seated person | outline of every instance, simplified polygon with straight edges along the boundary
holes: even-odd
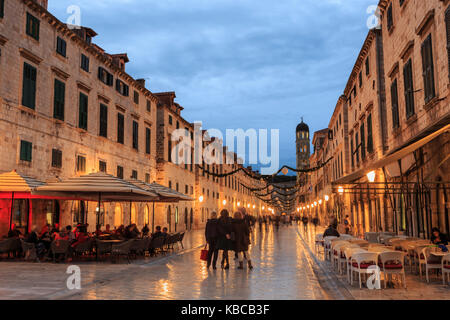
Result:
[[[340,235],[338,231],[337,230],[337,223],[335,222],[333,222],[325,231],[323,234],[323,237],[332,236],[340,237]]]
[[[17,238],[21,237],[22,233],[21,234],[20,230],[16,229],[16,225],[12,223],[11,228],[8,233],[7,238]]]
[[[85,242],[89,239],[89,235],[88,237],[87,232],[82,232],[80,231],[77,235],[76,241],[71,245],[73,249],[74,248],[78,245]]]
[[[140,235],[140,233],[138,229],[137,228],[136,224],[132,224],[126,228],[125,233],[125,237],[128,239],[135,239],[139,237]]]
[[[148,236],[150,231],[148,225],[149,224],[147,224],[143,227],[142,232],[143,237],[144,237]]]
[[[151,236],[154,238],[160,237],[165,235],[161,232],[161,226],[157,226],[156,228],[156,232]]]
[[[437,228],[433,228],[432,231],[431,240],[433,244],[438,245],[444,245],[444,246],[448,245],[448,238],[446,234],[441,233],[439,229]]]
[[[102,233],[105,234],[112,234],[112,232],[110,228],[110,224],[106,224],[105,229],[106,230]]]
[[[164,238],[167,238],[169,236],[168,232],[168,228],[166,227],[164,227],[162,232],[162,236],[163,234]]]
[[[101,230],[101,225],[97,225],[96,228],[95,235],[98,236],[102,235],[103,233]]]

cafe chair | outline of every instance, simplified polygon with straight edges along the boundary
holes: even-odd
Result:
[[[436,269],[436,270],[440,270],[442,266],[441,262],[438,258],[434,257],[430,254],[431,248],[429,247],[425,247],[424,249],[423,247],[419,256],[419,268],[420,276],[422,279],[423,270],[422,268],[424,265],[426,274],[426,280],[428,284],[429,282],[429,270]]]
[[[384,284],[385,290],[387,287],[387,283],[389,279],[389,275],[398,274],[402,276],[402,280],[405,290],[406,288],[406,280],[404,264],[405,258],[405,252],[384,252],[379,254],[379,266],[384,275]]]
[[[443,283],[445,286],[446,282],[446,281],[450,283],[450,253],[449,253],[442,258],[442,273]]]
[[[349,266],[351,269],[351,285],[353,285],[353,274],[358,272],[359,278],[359,286],[361,290],[362,288],[361,274],[367,274],[372,273],[372,269],[369,273],[369,267],[377,265],[378,255],[377,253],[367,252],[359,252],[361,253],[356,253],[352,255],[351,261],[351,265]]]

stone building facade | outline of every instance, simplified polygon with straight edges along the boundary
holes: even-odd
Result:
[[[333,198],[340,199],[332,205],[342,207],[341,214],[334,208],[335,216],[340,222],[348,214],[352,225],[352,233],[360,235],[370,231],[391,231],[412,236],[429,237],[432,227],[438,227],[442,232],[450,233],[448,189],[450,184],[449,141],[450,107],[449,97],[450,59],[450,5],[448,1],[431,0],[427,1],[413,0],[398,1],[382,0],[378,4],[380,15],[380,28],[370,30],[350,76],[343,94],[335,108],[329,128],[334,137],[324,144],[332,146],[329,155],[336,162],[336,145],[341,137],[336,131],[337,124],[335,116],[340,108],[344,107],[343,144],[343,168],[337,172],[332,168],[330,187]],[[311,159],[315,159],[310,166],[316,166],[318,157],[314,155]]]
[[[143,79],[135,79],[126,72],[126,64],[129,60],[125,53],[109,54],[91,41],[96,35],[94,30],[84,27],[71,29],[47,11],[47,1],[21,0],[4,1],[3,10],[0,14],[0,151],[2,155],[0,166],[0,172],[16,170],[22,174],[44,181],[67,178],[100,171],[125,179],[137,179],[150,183],[156,181],[198,199],[203,182],[199,175],[198,168],[171,163],[168,158],[169,136],[178,124],[192,135],[194,126],[180,116],[182,107],[174,102],[175,94],[171,92],[155,94],[148,90]],[[15,200],[14,205],[14,222],[20,229],[46,223],[65,225],[87,222],[92,230],[97,223],[115,226],[137,223],[138,227],[150,223],[153,207],[152,203],[104,203],[100,209],[100,221],[96,219],[96,204],[82,201],[38,200]],[[201,217],[198,201],[167,205],[158,203],[155,207],[155,224],[169,227],[172,231],[203,227],[207,217]],[[11,201],[0,199],[0,235],[5,234],[9,227]],[[24,213],[25,206],[33,206],[33,217],[28,220]],[[214,194],[220,194],[218,186]],[[248,201],[256,204],[254,199]]]

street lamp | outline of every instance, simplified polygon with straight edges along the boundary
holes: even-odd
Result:
[[[241,203],[242,202],[237,202],[237,206],[240,207]]]
[[[330,201],[329,200],[329,196],[328,195],[324,195],[326,196],[324,197],[326,202]]]
[[[262,210],[265,210],[265,206],[262,206]]]
[[[317,206],[317,201],[315,201],[314,204],[314,206]]]
[[[344,188],[341,186],[338,187],[338,192],[339,194],[343,194],[344,192]]]
[[[227,203],[227,200],[224,199],[222,203],[223,203],[224,207]]]
[[[322,199],[319,200],[319,205],[323,204],[322,203]]]
[[[199,198],[199,202],[202,203],[204,201],[204,197],[202,194]]]

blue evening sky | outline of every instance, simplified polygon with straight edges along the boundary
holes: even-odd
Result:
[[[65,23],[69,15],[66,11],[70,5],[78,5],[81,9],[81,24],[92,28],[99,34],[93,41],[110,53],[128,53],[131,62],[127,64],[127,72],[135,78],[147,78],[147,88],[153,92],[176,91],[177,100],[185,109],[182,114],[190,123],[201,119],[204,128],[233,129],[280,129],[280,164],[295,166],[295,129],[302,116],[313,132],[327,127],[338,98],[342,93],[352,68],[368,31],[366,22],[369,17],[366,9],[371,5],[377,5],[377,0],[128,0],[49,0],[49,11]]]

